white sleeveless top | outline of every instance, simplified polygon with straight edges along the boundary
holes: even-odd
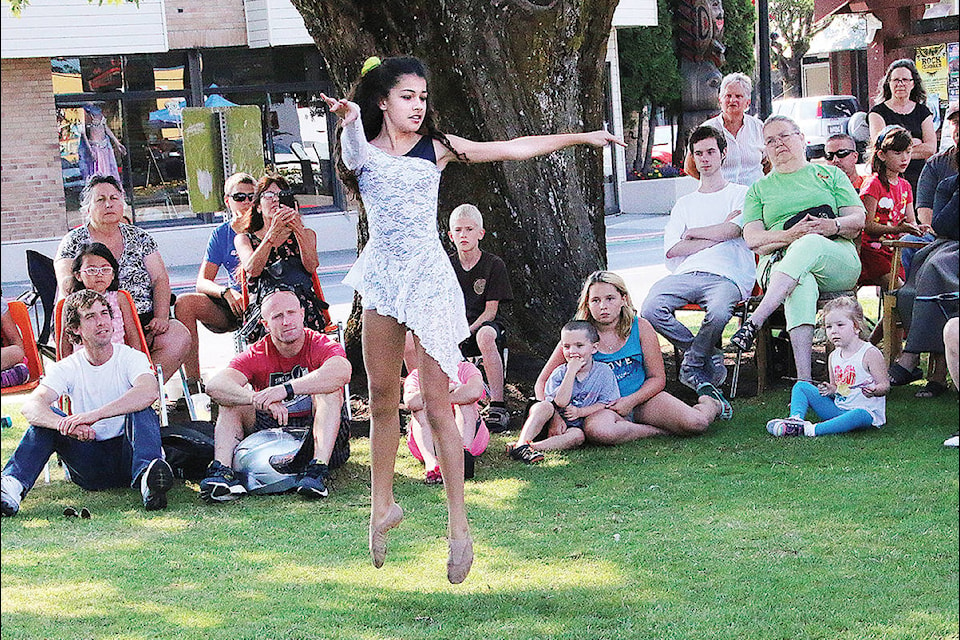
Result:
[[[863,362],[863,357],[868,350],[877,348],[868,342],[864,342],[860,349],[848,358],[841,357],[839,348],[831,352],[829,356],[829,364],[837,389],[835,397],[835,402],[838,407],[845,410],[864,409],[873,417],[872,425],[878,427],[885,425],[885,396],[875,397],[868,397],[864,395],[861,388],[854,388],[859,385],[873,381]]]

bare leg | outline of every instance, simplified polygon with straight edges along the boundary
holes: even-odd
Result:
[[[553,451],[573,449],[578,448],[584,444],[585,440],[584,432],[582,428],[570,427],[565,425],[562,416],[555,412],[550,422],[549,436],[543,440],[536,442],[536,449],[539,451]],[[560,431],[566,426],[562,433]]]
[[[340,426],[341,411],[343,400],[343,393],[339,390],[332,393],[315,395],[312,397],[314,414],[314,419],[312,432],[314,443],[314,458],[324,464],[328,464],[335,445]]]
[[[534,404],[530,409],[516,441],[516,446],[528,444],[539,434],[542,429],[555,415],[555,410],[553,404],[548,401],[541,401]]]
[[[698,404],[692,407],[666,392],[662,391],[635,409],[635,415],[639,420],[653,424],[658,428],[671,434],[686,436],[703,434],[720,412],[719,404],[713,399],[706,396],[700,397]]]
[[[25,356],[24,349],[18,345],[10,345],[8,346],[2,347],[2,351],[0,351],[0,369],[5,370],[9,369],[22,362]]]
[[[165,383],[177,372],[183,363],[191,344],[189,332],[183,324],[176,320],[170,320],[168,331],[155,337],[151,351],[151,358],[153,362],[162,366]]]
[[[960,388],[960,320],[953,318],[946,323],[944,330],[945,360],[951,377],[956,388]]]
[[[476,340],[483,359],[483,365],[487,378],[491,401],[503,402],[504,397],[504,379],[503,362],[496,341],[496,330],[489,326],[484,326],[477,330]]]
[[[604,410],[592,416],[590,420],[585,420],[584,427],[586,439],[591,442],[603,445],[615,445],[639,439],[669,434],[666,430],[646,424],[638,424],[630,421],[611,410]]]
[[[450,549],[448,560],[448,578],[451,583],[461,583],[466,577],[472,564],[472,547],[464,500],[464,479],[463,474],[464,454],[461,435],[457,429],[449,397],[449,378],[434,359],[425,353],[419,340],[414,337],[419,359],[419,376],[421,391],[425,405],[429,427],[432,432],[444,482],[448,513],[448,542]]]
[[[216,305],[206,294],[196,293],[189,293],[178,296],[175,306],[175,318],[182,323],[190,334],[190,344],[183,363],[188,378],[200,379],[198,322],[202,322],[207,328],[215,333],[223,333],[230,330],[231,320],[227,318],[222,308]]]
[[[380,315],[373,310],[363,311],[362,345],[368,380],[370,410],[371,472],[371,512],[369,545],[374,566],[380,568],[385,560],[387,531],[399,524],[403,516],[402,510],[395,502],[393,491],[393,481],[400,431],[398,408],[400,400],[400,376],[405,332],[405,328],[392,318]]]
[[[477,427],[479,419],[479,411],[476,403],[472,403],[467,405],[453,405],[454,417],[457,428],[460,433],[464,449],[469,449],[472,445],[476,437]]]
[[[801,380],[808,381],[812,381],[812,349],[814,328],[813,325],[804,324],[793,328],[789,332],[791,345],[795,362],[797,373],[797,377]]]
[[[415,440],[423,458],[426,471],[434,470],[438,464],[433,437],[427,421],[425,408],[412,413],[412,418],[410,424],[411,432]]]
[[[215,428],[214,440],[215,444],[215,459],[223,465],[232,468],[234,452],[237,446],[243,438],[245,433],[252,429],[255,419],[255,411],[253,407],[248,405],[240,405],[236,406],[221,406]]]
[[[797,281],[782,272],[772,271],[768,285],[761,301],[748,320],[758,327],[764,323],[785,300],[797,285]]]

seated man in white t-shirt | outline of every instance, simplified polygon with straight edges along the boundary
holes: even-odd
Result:
[[[138,487],[146,510],[164,509],[167,504],[166,493],[173,485],[173,469],[163,460],[159,421],[151,406],[160,394],[157,381],[144,354],[123,344],[113,344],[112,309],[102,294],[87,289],[70,295],[64,304],[64,329],[72,341],[84,347],[47,368],[45,377],[23,405],[22,411],[30,426],[2,472],[2,516],[13,516],[19,511],[21,500],[32,487],[52,454],[57,453],[68,471],[70,480],[84,489],[93,491],[128,486]],[[67,416],[51,407],[62,396],[69,396],[73,413]]]
[[[741,211],[748,187],[728,182],[722,177],[721,166],[725,156],[726,141],[722,133],[709,126],[699,126],[691,135],[688,148],[700,173],[700,185],[697,191],[682,197],[676,203],[664,232],[665,265],[673,272],[653,285],[643,304],[641,313],[659,333],[684,352],[680,381],[694,389],[705,382],[718,386],[727,378],[722,352],[716,348],[736,304],[750,294],[755,278],[755,257],[742,239]],[[676,309],[691,303],[700,305],[706,312],[696,337],[673,315]]]

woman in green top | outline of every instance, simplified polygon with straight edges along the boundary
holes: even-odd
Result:
[[[746,196],[743,214],[743,237],[752,250],[759,254],[758,281],[765,291],[762,301],[730,341],[741,350],[751,349],[758,328],[783,303],[798,376],[802,380],[811,380],[812,339],[816,317],[816,306],[820,293],[853,289],[860,274],[861,264],[853,238],[859,237],[865,222],[865,210],[858,195],[843,172],[834,166],[810,164],[806,159],[804,137],[796,123],[787,116],[773,115],[764,122],[763,138],[767,156],[772,163],[773,171],[752,185]],[[800,213],[828,206],[833,217],[817,217]]]

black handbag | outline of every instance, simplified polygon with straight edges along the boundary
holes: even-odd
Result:
[[[813,207],[811,207],[799,212],[787,220],[783,226],[783,230],[788,230],[797,224],[809,215],[815,218],[830,219],[834,219],[839,216],[830,205],[824,204]]]

